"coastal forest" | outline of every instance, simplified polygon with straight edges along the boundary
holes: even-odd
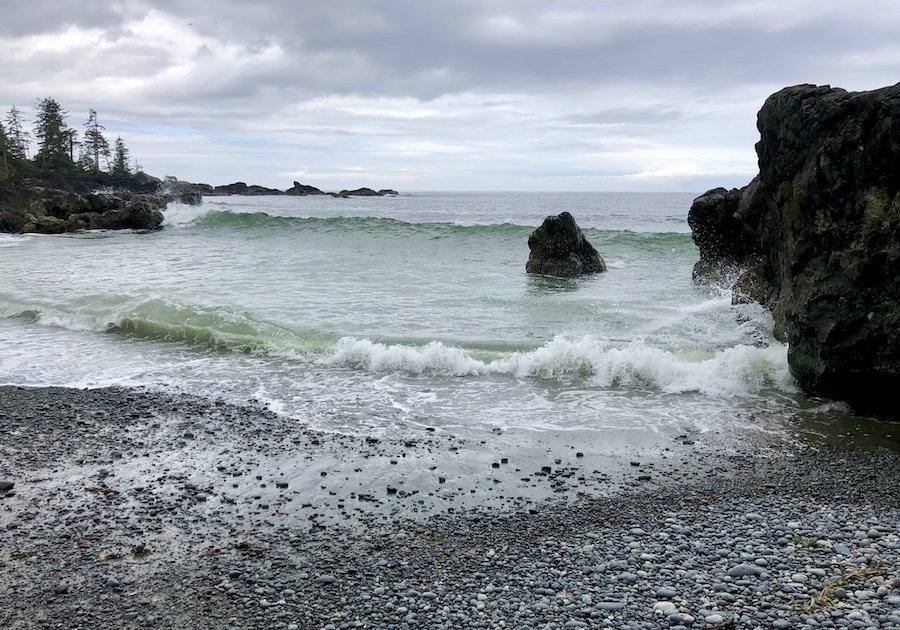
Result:
[[[11,107],[0,122],[0,180],[7,179],[12,175],[51,170],[77,175],[141,176],[141,167],[134,160],[122,137],[118,136],[111,143],[104,133],[105,127],[99,122],[98,113],[94,108],[89,109],[82,131],[68,123],[69,114],[56,99],[48,96],[37,101],[34,106],[34,119],[31,131],[21,109],[15,106]],[[31,156],[32,143],[36,149]]]

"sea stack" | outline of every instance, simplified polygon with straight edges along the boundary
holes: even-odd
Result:
[[[605,263],[596,250],[586,239],[570,213],[564,212],[556,216],[548,216],[541,225],[529,236],[528,243],[530,254],[526,266],[526,272],[568,278],[607,271]]]
[[[715,276],[722,265],[739,265],[743,269],[735,287],[735,299],[753,298],[772,309],[776,335],[789,344],[788,359],[791,372],[806,392],[849,401],[857,410],[898,415],[888,393],[900,390],[900,84],[874,91],[854,93],[828,86],[802,85],[786,88],[769,97],[757,116],[761,140],[756,144],[760,173],[745,189],[709,191],[695,201],[688,218],[702,256],[694,277]]]

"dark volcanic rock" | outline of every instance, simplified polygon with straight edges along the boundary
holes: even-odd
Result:
[[[325,193],[316,187],[302,184],[294,180],[292,188],[288,189],[284,194],[288,195],[299,196],[320,195],[324,195]]]
[[[249,186],[244,182],[236,182],[228,185],[218,186],[214,188],[215,193],[222,195],[278,195],[283,194],[281,190],[254,185]]]
[[[800,85],[782,90],[768,98],[757,118],[761,139],[756,146],[761,173],[741,194],[735,211],[734,199],[724,200],[706,214],[711,220],[694,235],[704,259],[704,242],[734,243],[737,221],[743,248],[738,257],[747,267],[737,285],[772,307],[778,335],[789,343],[789,362],[792,373],[807,391],[846,400],[859,409],[898,414],[889,406],[887,393],[900,388],[900,84],[874,91],[854,93],[826,86]],[[714,236],[716,216],[721,219],[719,234]],[[694,203],[704,205],[706,194]]]
[[[557,216],[548,216],[540,227],[529,236],[528,243],[530,253],[525,272],[563,277],[575,277],[585,274],[597,273],[606,271],[605,263],[596,250],[586,239],[570,213],[564,212]]]
[[[160,210],[165,207],[168,200],[167,196],[123,190],[112,193],[93,193],[86,187],[98,183],[96,178],[72,176],[68,178],[55,174],[42,177],[16,177],[0,182],[0,230],[7,232],[56,234],[86,229],[156,229],[162,224],[163,216]]]
[[[176,200],[184,204],[191,205],[202,205],[202,193],[196,190],[191,191],[186,191],[179,194],[176,198]]]
[[[370,188],[363,187],[353,190],[343,190],[338,193],[339,196],[383,196],[383,194]]]
[[[736,216],[745,186],[743,190],[719,188],[710,190],[694,200],[688,215],[688,222],[692,232],[692,237],[700,252],[700,260],[695,264],[693,272],[694,278],[722,281],[730,271],[735,271],[746,257],[740,222]]]

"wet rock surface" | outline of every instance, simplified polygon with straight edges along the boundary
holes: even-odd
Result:
[[[530,252],[525,272],[567,278],[607,271],[605,263],[596,250],[587,240],[570,213],[564,212],[556,216],[548,216],[541,225],[527,238]]]
[[[0,495],[0,627],[25,628],[581,628],[785,628],[828,627],[891,628],[900,625],[900,499],[896,492],[900,471],[896,454],[777,449],[729,455],[674,443],[671,461],[624,458],[622,468],[596,475],[584,445],[529,460],[497,456],[490,448],[424,429],[404,440],[316,433],[255,403],[237,407],[220,401],[123,389],[80,390],[0,387],[0,479],[13,485]]]
[[[50,173],[42,175],[17,176],[0,182],[0,232],[57,234],[88,229],[124,229],[153,230],[159,228],[164,218],[161,211],[171,199],[155,192],[157,184],[140,185],[133,181],[83,176],[69,176]],[[112,192],[95,192],[99,187],[116,185],[129,186]]]
[[[783,89],[769,97],[758,114],[760,174],[743,190],[711,190],[696,200],[689,219],[702,257],[694,275],[712,277],[729,265],[744,266],[743,276],[737,281],[737,291],[772,308],[777,335],[789,343],[789,365],[794,376],[807,392],[848,401],[858,410],[897,415],[896,409],[884,393],[900,388],[900,143],[900,84],[868,92],[850,92],[828,86],[801,85]]]

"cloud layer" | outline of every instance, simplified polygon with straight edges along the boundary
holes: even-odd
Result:
[[[889,0],[805,0],[757,1],[573,0],[552,3],[529,0],[334,0],[318,3],[187,0],[84,2],[33,0],[4,13],[0,36],[7,58],[0,72],[0,107],[26,108],[38,98],[51,94],[73,113],[69,123],[79,127],[89,107],[96,108],[111,135],[122,134],[147,171],[217,184],[239,179],[286,189],[293,179],[324,186],[389,186],[403,189],[692,190],[745,183],[755,172],[755,114],[767,95],[784,86],[808,81],[868,90],[900,81],[900,14]]]

